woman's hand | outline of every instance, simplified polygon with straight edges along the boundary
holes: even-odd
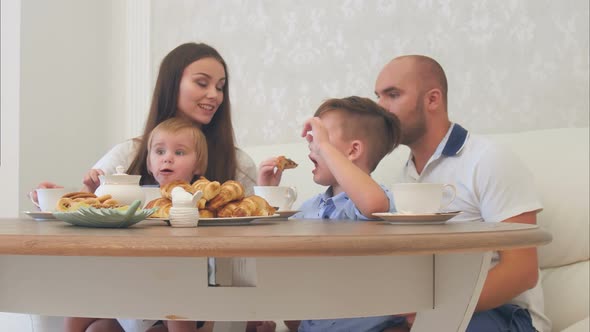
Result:
[[[92,169],[84,176],[83,181],[84,188],[81,190],[84,191],[90,192],[92,193],[97,189],[100,184],[99,175],[104,175],[104,172],[100,169]]]
[[[277,168],[277,157],[273,157],[263,161],[259,166],[258,176],[257,183],[260,186],[278,186],[281,180],[282,174],[283,171]]]
[[[41,182],[37,187],[28,193],[29,198],[30,198],[33,203],[38,204],[38,198],[37,194],[36,189],[57,188],[63,188],[63,186],[55,184],[51,182]]]

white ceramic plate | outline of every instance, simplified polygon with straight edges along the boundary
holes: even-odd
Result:
[[[45,220],[56,220],[55,216],[50,212],[34,211],[25,211],[24,213],[28,216],[36,220],[42,221]]]
[[[377,217],[386,221],[392,224],[409,224],[413,225],[418,224],[443,224],[450,219],[462,212],[458,211],[455,211],[453,212],[448,212],[429,214],[411,214],[389,213],[373,213],[373,216]]]
[[[275,214],[271,216],[252,216],[242,217],[220,218],[199,218],[198,226],[230,226],[245,225],[250,223],[255,220],[273,219],[281,216],[279,214]],[[157,220],[164,221],[169,224],[168,218],[147,218],[147,220]]]

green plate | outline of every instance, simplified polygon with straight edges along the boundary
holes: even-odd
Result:
[[[54,212],[53,215],[58,219],[76,226],[106,228],[123,228],[131,226],[145,219],[156,211],[158,208],[146,209],[138,209],[141,204],[141,200],[136,200],[131,204],[127,210],[121,210],[106,208],[102,208],[84,207],[72,212]]]

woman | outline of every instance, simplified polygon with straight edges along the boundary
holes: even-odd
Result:
[[[229,82],[226,63],[215,49],[205,44],[187,43],[179,46],[170,52],[163,60],[161,64],[152,99],[150,110],[142,136],[117,145],[97,162],[84,178],[83,182],[87,190],[92,192],[100,185],[98,175],[106,173],[111,174],[115,172],[115,167],[122,165],[127,168],[127,174],[141,174],[141,184],[158,184],[147,170],[146,160],[147,154],[147,138],[152,129],[161,122],[172,117],[180,117],[188,119],[201,128],[207,139],[209,166],[205,175],[208,179],[222,182],[232,179],[242,182],[248,194],[252,194],[256,176],[256,166],[251,158],[235,146],[233,126],[231,120],[229,93]]]
[[[144,132],[142,136],[118,144],[98,161],[83,179],[84,188],[90,192],[94,192],[100,183],[98,176],[102,174],[113,174],[117,166],[122,165],[127,169],[127,174],[141,174],[141,184],[158,184],[147,169],[147,142],[150,132],[160,123],[170,118],[179,117],[188,119],[201,128],[207,139],[209,164],[205,175],[208,179],[222,182],[232,179],[241,182],[247,194],[252,194],[256,176],[256,167],[252,159],[244,152],[235,146],[233,126],[231,120],[231,106],[229,98],[229,82],[226,63],[218,52],[210,46],[202,43],[186,43],[177,47],[166,56],[161,63]],[[67,326],[69,331],[122,331],[121,327],[115,320],[99,319],[86,321],[83,325]],[[38,188],[57,187],[54,183],[42,182]],[[163,326],[155,326],[149,331],[160,331]],[[32,191],[32,198],[36,201],[36,192]],[[210,328],[210,324],[206,324],[205,329]]]

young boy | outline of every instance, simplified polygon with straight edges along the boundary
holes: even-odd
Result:
[[[306,121],[302,134],[308,141],[310,152],[309,157],[315,166],[312,172],[314,182],[328,187],[326,191],[304,202],[298,212],[292,218],[319,219],[338,219],[361,220],[374,219],[372,213],[390,211],[392,198],[388,190],[376,183],[370,175],[380,161],[396,147],[400,140],[400,124],[396,116],[388,112],[369,99],[353,96],[348,98],[327,100],[316,111],[313,118]],[[298,324],[294,321],[284,322],[293,331],[299,326],[299,332],[332,331],[381,331],[403,322],[403,318],[390,316],[321,320],[305,320]],[[259,178],[267,177],[270,184],[276,176],[270,163],[267,167],[260,167]]]
[[[361,220],[374,219],[372,213],[390,211],[390,195],[388,190],[376,183],[370,175],[384,156],[388,154],[398,145],[400,138],[399,122],[397,117],[387,112],[370,99],[352,96],[347,98],[327,100],[319,107],[314,116],[305,123],[302,135],[308,140],[310,152],[309,157],[316,167],[312,170],[314,182],[328,187],[325,193],[320,194],[304,202],[294,218],[343,219]]]
[[[191,122],[180,118],[172,118],[162,122],[151,131],[148,141],[147,150],[147,163],[148,171],[161,186],[174,181],[179,180],[191,183],[207,170],[208,154],[206,138],[200,129]],[[204,322],[184,321],[177,321],[153,322],[146,321],[142,322],[153,326],[146,331],[153,332],[184,332],[203,331]],[[76,317],[65,318],[66,332],[84,332],[92,324],[99,320],[106,326],[116,326],[116,321],[103,319]]]

